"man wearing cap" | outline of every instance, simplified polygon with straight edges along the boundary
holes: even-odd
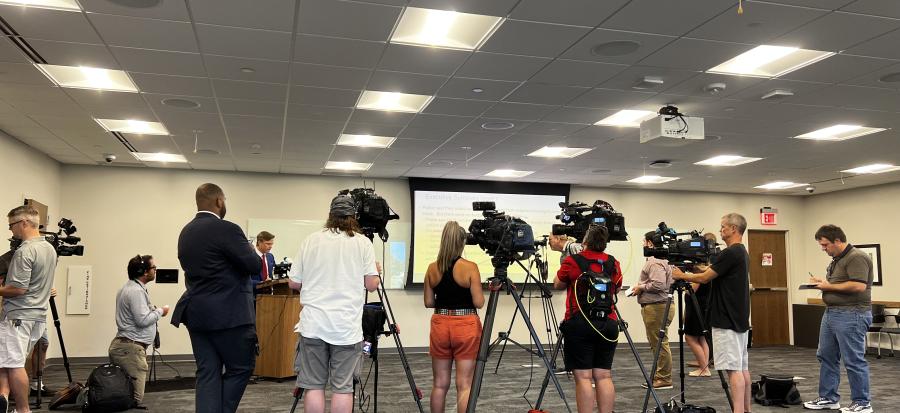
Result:
[[[366,290],[374,292],[380,282],[379,271],[372,244],[360,231],[352,198],[342,194],[332,200],[328,219],[323,229],[308,236],[301,245],[289,275],[291,287],[300,291],[300,299],[304,307],[300,314],[299,339],[296,356],[297,387],[305,389],[305,413],[325,412],[325,386],[330,383],[333,392],[330,411],[336,413],[351,412],[353,405],[353,383],[360,370],[363,340],[361,323]]]

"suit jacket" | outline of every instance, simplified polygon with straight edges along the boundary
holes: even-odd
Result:
[[[270,253],[265,253],[267,269],[268,279],[272,279],[275,264],[275,260],[274,255]],[[262,269],[261,267],[258,273],[251,275],[252,285],[255,293],[256,291],[256,285],[262,281]]]
[[[183,322],[191,330],[221,330],[255,323],[255,309],[250,275],[260,273],[262,261],[248,242],[242,230],[234,223],[220,219],[210,213],[200,212],[183,229],[178,240],[178,257],[185,275],[186,290],[174,308],[171,323],[177,327]]]

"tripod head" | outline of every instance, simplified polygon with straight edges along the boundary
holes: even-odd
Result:
[[[670,294],[676,291],[680,290],[686,292],[693,293],[693,288],[690,282],[683,280],[675,280],[670,287]]]

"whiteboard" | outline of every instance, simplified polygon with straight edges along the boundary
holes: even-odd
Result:
[[[255,245],[255,235],[264,230],[275,235],[274,244],[272,251],[276,262],[280,262],[286,257],[294,261],[303,240],[312,233],[321,230],[324,226],[326,220],[305,220],[254,218],[248,219],[246,234],[250,243]],[[376,260],[382,262],[384,271],[383,280],[385,288],[400,289],[404,288],[408,261],[410,233],[410,223],[391,221],[387,227],[390,234],[388,242],[383,244],[376,234],[374,242]]]

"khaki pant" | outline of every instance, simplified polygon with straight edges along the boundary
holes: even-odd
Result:
[[[672,379],[672,357],[667,334],[668,328],[674,317],[674,311],[670,311],[663,327],[663,315],[666,304],[664,302],[645,305],[641,309],[641,313],[645,326],[647,336],[654,356],[659,343],[659,331],[661,326],[666,333],[662,340],[662,347],[655,375],[653,380],[671,383]]]
[[[146,381],[149,370],[146,354],[146,350],[141,346],[133,343],[123,342],[117,339],[113,339],[108,351],[111,362],[119,366],[130,376],[134,379],[134,399],[140,404],[144,395]]]

